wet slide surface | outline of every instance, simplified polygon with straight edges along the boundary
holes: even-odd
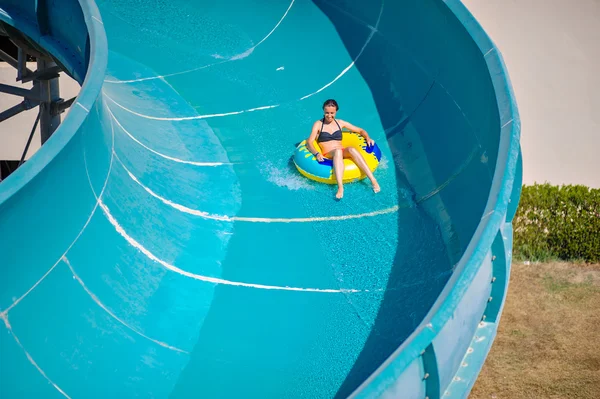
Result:
[[[159,1],[97,0],[108,43],[107,66],[101,91],[84,123],[36,180],[11,196],[0,197],[0,227],[12,226],[13,233],[2,238],[0,256],[2,288],[0,296],[1,391],[9,397],[34,394],[50,397],[151,397],[346,398],[364,382],[420,324],[442,291],[483,213],[498,150],[496,142],[480,137],[467,122],[450,135],[442,127],[448,120],[473,118],[469,110],[442,111],[452,88],[431,83],[445,72],[411,57],[420,51],[395,43],[399,7],[388,0],[360,7],[359,3],[297,0]],[[376,174],[383,191],[374,195],[367,180],[347,185],[344,200],[334,201],[334,187],[306,180],[294,168],[291,158],[295,145],[308,136],[313,122],[322,116],[321,104],[330,97],[341,104],[338,117],[366,129],[382,150],[383,160]],[[411,173],[424,161],[434,170],[427,176]],[[452,13],[441,4],[431,3],[441,18]],[[449,184],[456,197],[436,200]],[[390,80],[390,70],[401,76],[402,84]],[[422,104],[437,95],[441,104]],[[407,2],[416,13],[425,6]],[[35,240],[23,242],[34,231]],[[7,5],[6,14],[18,15]],[[411,131],[422,135],[413,141]]]

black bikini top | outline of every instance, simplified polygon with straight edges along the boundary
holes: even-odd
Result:
[[[321,130],[317,139],[317,142],[340,141],[342,140],[342,131],[340,126],[338,122],[334,119],[339,129],[333,133],[323,132],[324,119],[323,117],[322,122]],[[324,137],[323,133],[327,133]]]

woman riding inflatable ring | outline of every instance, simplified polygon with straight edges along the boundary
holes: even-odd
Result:
[[[338,188],[336,195],[336,199],[342,199],[344,194],[344,189],[343,185],[344,177],[344,158],[350,158],[356,165],[370,180],[375,193],[380,192],[380,187],[367,162],[359,150],[353,146],[343,148],[342,141],[343,135],[341,130],[345,128],[357,133],[364,138],[368,147],[375,147],[375,143],[364,129],[353,125],[347,121],[335,118],[339,107],[335,100],[329,99],[323,105],[324,117],[314,123],[309,137],[306,141],[306,146],[319,162],[324,162],[325,158],[333,159],[333,167]],[[315,139],[322,152],[322,154],[313,144]]]

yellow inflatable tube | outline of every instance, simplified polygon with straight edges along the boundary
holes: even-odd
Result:
[[[299,172],[306,177],[312,180],[329,184],[336,184],[335,174],[333,168],[333,161],[326,157],[323,162],[319,162],[313,154],[308,150],[305,139],[297,147],[294,154],[294,163]],[[343,148],[355,147],[361,153],[365,160],[371,171],[375,171],[379,164],[381,157],[381,152],[376,143],[372,146],[368,146],[365,139],[359,134],[352,132],[343,132],[342,137],[342,144]],[[352,182],[360,180],[366,177],[352,159],[344,159],[345,168],[343,178],[344,183]],[[321,153],[321,148],[315,140],[312,145]]]

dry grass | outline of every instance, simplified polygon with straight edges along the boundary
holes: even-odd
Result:
[[[600,399],[600,265],[556,263],[526,265],[513,264],[510,286],[497,337],[480,375],[470,395],[471,399],[571,398],[582,399]]]

